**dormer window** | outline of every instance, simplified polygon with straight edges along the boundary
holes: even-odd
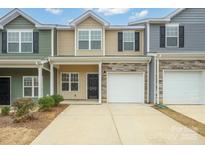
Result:
[[[10,53],[32,53],[33,51],[33,31],[31,30],[8,30],[7,33],[7,52]]]
[[[102,38],[102,30],[100,29],[82,29],[78,30],[78,49],[81,50],[101,50]]]
[[[179,25],[177,24],[167,24],[166,27],[166,46],[169,47],[178,47],[179,37]]]

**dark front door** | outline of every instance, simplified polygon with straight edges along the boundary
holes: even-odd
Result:
[[[88,76],[87,81],[88,79],[87,83],[88,97],[88,99],[98,99],[98,74],[88,74]]]
[[[0,105],[10,105],[10,78],[6,77],[0,77]]]

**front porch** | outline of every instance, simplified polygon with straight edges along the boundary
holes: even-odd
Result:
[[[54,63],[50,62],[51,64],[51,81],[50,85],[55,85],[56,87],[56,93],[61,95],[63,96],[65,100],[63,103],[68,104],[100,104],[101,102],[101,63],[97,62],[93,63],[89,62],[71,62],[61,63],[63,62]],[[55,67],[56,71],[52,71]],[[53,93],[55,93],[51,91],[51,95]],[[56,86],[55,84],[56,81]],[[50,89],[52,90],[53,88]]]

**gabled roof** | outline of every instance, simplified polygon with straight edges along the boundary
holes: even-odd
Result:
[[[181,8],[177,9],[173,12],[166,16],[162,18],[154,18],[139,20],[127,23],[129,24],[127,25],[145,24],[143,23],[163,23],[170,22],[172,18],[184,10],[186,9],[184,8]]]
[[[83,14],[75,19],[71,22],[70,23],[71,26],[74,26],[78,24],[83,21],[89,17],[91,17],[100,23],[105,26],[109,26],[109,22],[106,21],[95,13],[93,11],[89,10],[87,11]]]
[[[23,17],[35,25],[36,27],[41,28],[50,28],[55,27],[54,25],[50,25],[42,24],[36,20],[34,19],[30,16],[25,13],[19,9],[16,8],[14,9],[1,18],[0,19],[0,28],[3,29],[3,25],[4,26],[19,16],[22,16]]]

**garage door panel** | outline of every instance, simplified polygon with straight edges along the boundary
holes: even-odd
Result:
[[[107,92],[108,102],[123,103],[143,103],[144,101],[144,80],[143,73],[112,73],[108,74],[108,81],[107,85],[108,87]]]
[[[204,87],[203,85],[204,81],[203,72],[199,71],[165,71],[164,75],[163,92],[163,99],[165,104],[200,104],[204,102],[202,91],[204,91]]]

